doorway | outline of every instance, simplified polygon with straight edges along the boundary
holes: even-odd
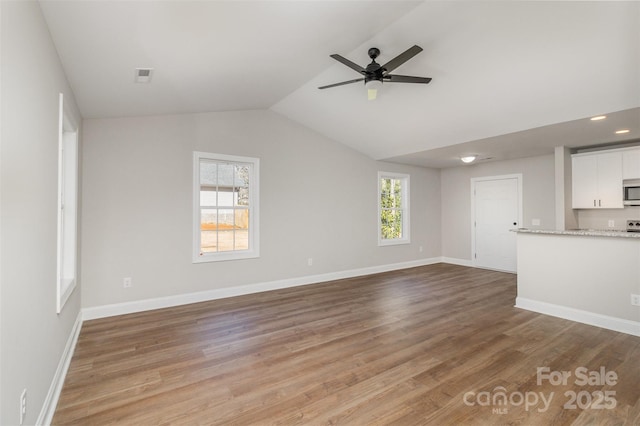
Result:
[[[472,231],[472,264],[477,267],[515,273],[517,268],[516,233],[510,230],[519,227],[522,223],[522,174],[515,174],[471,179]]]

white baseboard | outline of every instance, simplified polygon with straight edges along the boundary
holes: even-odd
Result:
[[[456,265],[476,268],[508,273],[514,274],[518,273],[515,271],[501,269],[491,268],[480,266],[474,264],[473,260],[455,258],[445,257],[441,257],[442,262]]]
[[[472,260],[447,257],[441,257],[441,262],[451,264],[457,265],[461,266],[474,267]]]
[[[65,378],[73,355],[83,322],[82,312],[79,312],[65,347],[43,405],[35,425],[50,425],[52,421],[55,411],[64,383]]]
[[[620,332],[640,337],[640,322],[633,321],[609,316],[573,308],[564,306],[547,303],[521,297],[517,297],[515,307],[531,311],[574,321],[611,330]]]
[[[405,262],[320,274],[273,281],[212,290],[136,301],[92,307],[83,309],[83,320],[89,320],[170,307],[231,297],[280,289],[366,275],[427,265],[443,262],[440,257]]]

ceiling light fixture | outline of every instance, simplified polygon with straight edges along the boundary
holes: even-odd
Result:
[[[460,158],[463,163],[467,163],[467,164],[472,162],[478,157],[475,155],[470,155],[468,156],[464,156]]]
[[[375,79],[371,79],[373,80],[370,80],[365,83],[365,87],[367,88],[368,95],[368,99],[369,101],[374,100],[377,98],[377,94],[378,90],[382,87],[382,81]]]
[[[630,132],[630,130],[628,129],[623,129],[615,131],[616,134],[625,134]]]
[[[599,116],[595,116],[590,118],[591,121],[598,121],[606,119],[608,117],[605,115],[601,115]]]

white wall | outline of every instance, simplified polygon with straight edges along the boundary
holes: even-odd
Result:
[[[577,210],[578,214],[578,224],[579,228],[588,229],[612,229],[622,230],[626,229],[626,220],[631,219],[640,219],[640,206],[629,206],[622,209],[593,209]],[[614,220],[614,227],[609,227],[609,220]]]
[[[540,219],[540,228],[553,229],[555,225],[555,161],[553,155],[543,156],[475,164],[474,165],[443,169],[441,173],[442,213],[442,257],[471,261],[471,207],[470,182],[471,178],[521,173],[523,177],[523,215],[524,223],[519,226],[526,227],[531,227],[532,219]]]
[[[63,91],[67,103],[75,110],[73,98],[37,2],[31,1],[1,1],[1,105],[0,196],[0,354],[0,425],[19,425],[19,398],[23,389],[27,389],[27,412],[25,424],[35,424],[80,309],[80,289],[76,288],[61,315],[56,315],[56,257],[58,130],[58,96]],[[75,121],[80,122],[80,116],[75,112]]]
[[[273,112],[267,111],[247,111],[148,117],[84,120],[82,256],[83,306],[87,308],[286,279],[424,259],[440,256],[440,172],[435,170],[377,162],[340,144],[329,140]],[[199,264],[191,264],[192,224],[192,151],[200,151],[256,157],[260,158],[260,226],[261,258]],[[377,174],[378,170],[410,173],[411,179],[411,245],[377,247]],[[133,287],[123,290],[122,277],[133,277]],[[307,266],[308,257],[313,258],[313,266]]]

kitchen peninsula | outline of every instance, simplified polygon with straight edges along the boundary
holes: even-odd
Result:
[[[631,305],[631,294],[640,295],[640,233],[618,231],[517,229],[517,290],[516,307],[635,335],[640,337],[640,306]]]

